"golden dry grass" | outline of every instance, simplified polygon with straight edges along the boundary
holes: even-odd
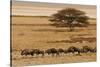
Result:
[[[57,28],[53,26],[48,25],[53,22],[48,21],[49,18],[47,17],[20,17],[16,16],[18,17],[12,17],[12,33],[11,31],[12,35],[12,51],[13,49],[12,54],[12,59],[13,65],[29,65],[46,64],[63,63],[82,62],[86,62],[95,61],[96,59],[96,54],[92,53],[88,54],[82,54],[82,56],[71,56],[73,55],[69,56],[70,55],[66,56],[66,55],[58,57],[50,57],[46,56],[42,58],[43,57],[34,58],[30,57],[26,57],[24,58],[19,54],[21,49],[32,49],[36,48],[46,50],[44,49],[53,48],[61,48],[65,49],[69,47],[70,46],[75,46],[81,48],[83,48],[81,47],[87,45],[91,47],[96,47],[96,20],[89,20],[90,24],[87,28],[83,27],[79,28],[77,27],[76,26],[75,31],[71,32],[68,32],[68,28],[64,27],[63,28],[61,27]],[[73,43],[66,42],[66,40],[70,40],[74,38],[75,39],[80,38],[94,38],[93,42],[84,41],[81,39],[82,41],[82,43],[79,42]],[[46,61],[47,60],[49,61]]]

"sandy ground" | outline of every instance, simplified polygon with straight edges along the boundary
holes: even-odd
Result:
[[[13,61],[12,62],[13,66],[18,66],[16,67],[22,66],[26,66],[37,65],[50,64],[59,64],[63,63],[61,64],[70,63],[77,63],[88,62],[92,62],[96,61],[96,54],[95,53],[91,53],[85,54],[86,53],[82,54],[80,55],[82,56],[77,56],[79,55],[75,56],[77,55],[67,54],[68,55],[63,54],[59,56],[55,56],[53,57],[49,55],[45,55],[44,57],[38,56],[33,56],[35,57],[29,56],[20,56],[20,53],[16,52],[14,54],[14,58],[12,59]]]
[[[23,49],[33,49],[35,48],[44,50],[50,48],[61,48],[66,49],[70,46],[75,46],[79,48],[83,48],[81,47],[87,45],[94,48],[96,45],[96,20],[89,20],[90,24],[87,28],[84,27],[80,28],[76,27],[75,29],[76,30],[72,32],[68,32],[68,28],[64,27],[57,28],[53,26],[48,25],[53,22],[48,21],[49,18],[45,17],[12,17],[12,40],[11,38],[12,42],[12,64],[15,66],[31,65],[44,64],[51,64],[66,63],[70,63],[85,62],[89,62],[96,61],[96,54],[94,53],[82,54],[82,56],[69,55],[65,55],[54,57],[45,55],[44,57],[24,57],[20,55],[20,50]],[[65,41],[67,40],[78,39],[76,38],[80,38],[80,39],[83,42],[79,42],[71,43]],[[81,38],[88,38],[85,40],[83,40]],[[88,41],[91,40],[91,42]]]

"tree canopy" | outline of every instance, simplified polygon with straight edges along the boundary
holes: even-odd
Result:
[[[52,15],[52,18],[49,20],[53,22],[56,22],[56,24],[59,24],[59,25],[63,23],[64,24],[70,28],[70,31],[73,31],[74,27],[78,25],[82,25],[82,24],[88,25],[89,24],[87,21],[89,19],[88,16],[86,16],[86,13],[83,11],[74,8],[66,8],[58,11],[58,12]],[[55,24],[55,23],[54,24]]]

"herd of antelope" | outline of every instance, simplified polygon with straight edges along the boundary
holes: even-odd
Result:
[[[81,49],[73,46],[71,46],[67,49],[58,48],[60,49],[52,48],[50,48],[46,50],[32,49],[25,49],[21,50],[21,54],[22,56],[26,56],[30,55],[31,56],[35,56],[36,55],[37,56],[42,55],[40,56],[45,56],[47,53],[47,55],[56,56],[54,55],[59,56],[63,53],[66,54],[71,53],[75,55],[80,55],[81,57],[81,53],[89,53],[87,52],[95,53],[96,51],[96,47],[94,48],[92,48],[88,46],[83,46]]]

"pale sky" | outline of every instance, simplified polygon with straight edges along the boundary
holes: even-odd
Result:
[[[18,15],[33,16],[49,16],[57,12],[57,10],[60,10],[66,8],[75,8],[86,12],[86,15],[92,18],[96,18],[96,6],[92,5],[81,5],[67,4],[59,4],[55,3],[57,4],[53,3],[52,4],[50,3],[46,3],[32,2],[18,1],[13,1],[12,6],[12,15]]]

